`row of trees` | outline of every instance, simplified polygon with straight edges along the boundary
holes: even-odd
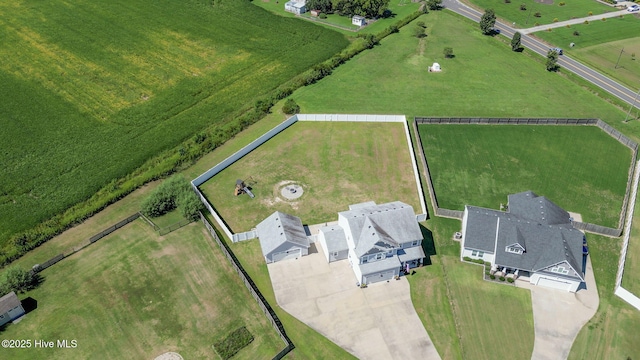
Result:
[[[4,271],[0,280],[0,296],[3,296],[13,291],[19,293],[34,289],[39,285],[42,279],[37,273],[31,271],[27,271],[17,267],[9,267]]]
[[[183,176],[179,175],[170,178],[166,180],[143,202],[141,212],[145,215],[151,217],[159,217],[175,209],[179,209],[181,213],[186,219],[197,220],[199,211],[203,209],[203,205],[191,187],[189,183]]]
[[[390,0],[306,0],[306,7],[311,10],[319,10],[324,13],[335,13],[346,16],[360,15],[369,18],[383,17],[388,7]]]
[[[494,26],[495,26],[496,18],[494,10],[490,9],[486,9],[480,20],[479,25],[481,30],[483,34],[488,35],[495,35],[497,32]],[[556,71],[560,68],[557,64],[559,54],[556,50],[552,49],[547,52],[547,58],[545,64],[547,71]],[[511,41],[511,47],[513,51],[519,52],[523,50],[521,43],[521,35],[519,32],[515,32]]]

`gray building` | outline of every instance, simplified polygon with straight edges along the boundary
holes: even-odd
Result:
[[[276,211],[256,226],[262,252],[267,263],[297,258],[308,254],[308,250],[310,246],[310,242],[300,218],[291,215]]]
[[[16,319],[25,314],[25,312],[16,294],[13,291],[5,295],[0,298],[0,326],[5,324]]]

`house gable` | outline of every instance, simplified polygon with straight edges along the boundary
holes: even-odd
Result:
[[[301,221],[298,217],[276,211],[256,226],[263,255],[267,257],[276,252],[284,251],[296,247],[303,249],[307,249],[311,246]]]

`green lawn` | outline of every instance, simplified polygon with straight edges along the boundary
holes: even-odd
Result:
[[[230,122],[232,114],[252,105],[257,97],[263,96],[284,82],[343,49],[349,42],[343,35],[299,20],[276,16],[246,1],[220,0],[212,7],[210,1],[192,0],[178,2],[163,0],[153,2],[121,0],[102,2],[79,0],[68,3],[46,2],[23,3],[7,0],[0,0],[0,32],[4,41],[0,51],[0,97],[4,100],[0,117],[0,148],[3,170],[0,174],[0,246],[12,234],[29,228],[87,198],[116,178],[123,177],[160,152],[174,147],[204,128]]]
[[[604,21],[594,21],[588,24],[573,25],[569,28],[557,28],[550,32],[546,31],[537,32],[534,35],[554,45],[562,47],[566,54],[579,60],[595,68],[632,89],[637,90],[640,86],[640,38],[638,34],[640,30],[640,20],[634,15],[628,15],[620,18],[611,18]],[[576,43],[573,48],[568,47],[571,42]],[[575,30],[579,32],[578,36],[574,35]]]
[[[284,344],[227,261],[200,223],[192,224],[159,238],[147,223],[139,219],[82,251],[44,271],[45,281],[39,288],[19,297],[29,296],[38,301],[37,309],[30,313],[18,324],[9,325],[2,333],[2,339],[76,339],[78,345],[76,349],[3,349],[3,357],[12,359],[123,358],[151,359],[164,352],[176,351],[188,359],[216,357],[212,345],[243,325],[254,335],[255,340],[235,357],[239,359],[255,359],[258,353],[262,357],[271,357],[283,348]]]
[[[561,1],[554,0],[552,4],[545,4],[532,0],[512,0],[509,4],[502,0],[467,0],[480,9],[494,9],[497,16],[506,20],[511,23],[516,21],[516,27],[523,28],[534,27],[535,23],[542,24],[548,24],[554,22],[554,18],[558,21],[562,21],[610,12],[619,10],[613,7],[605,5],[594,0],[563,0],[564,6],[559,5]],[[526,10],[520,10],[520,4],[525,4]],[[539,17],[534,16],[538,11],[541,16]]]
[[[416,20],[426,22],[428,37],[421,39],[414,38],[412,30],[414,25],[410,24],[398,33],[385,38],[375,50],[362,53],[334,71],[332,75],[312,85],[299,89],[292,96],[306,113],[371,113],[404,114],[411,118],[415,116],[524,117],[546,117],[601,118],[626,133],[640,134],[640,122],[621,123],[626,114],[601,98],[595,97],[589,89],[576,86],[561,74],[546,72],[541,57],[512,52],[508,44],[498,39],[481,35],[476,24],[446,11],[438,11],[422,16]],[[442,73],[429,73],[426,68],[434,62],[441,63]],[[444,59],[443,52],[444,47],[452,47],[456,56],[452,59]]]
[[[582,214],[583,221],[616,228],[621,212],[632,154],[630,150],[595,126],[542,126],[420,125],[419,130],[430,169],[439,206],[447,209],[464,210],[464,204],[497,209],[500,203],[507,203],[507,195],[528,190],[547,197],[568,211]]]
[[[248,231],[276,210],[299,216],[305,224],[314,224],[337,220],[337,212],[347,210],[350,204],[371,201],[382,203],[398,200],[403,201],[413,206],[416,213],[421,211],[414,175],[403,125],[397,123],[297,122],[202,185],[201,188],[233,231],[237,232]],[[304,194],[297,201],[285,201],[279,194],[281,182],[291,180],[303,186]],[[244,195],[236,197],[234,191],[236,179],[247,180],[250,176],[255,199]]]

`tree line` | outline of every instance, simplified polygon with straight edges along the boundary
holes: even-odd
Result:
[[[385,17],[390,0],[307,0],[306,5],[307,9],[312,10],[318,10],[324,13],[334,13],[345,16],[351,16],[358,15],[370,18]]]

